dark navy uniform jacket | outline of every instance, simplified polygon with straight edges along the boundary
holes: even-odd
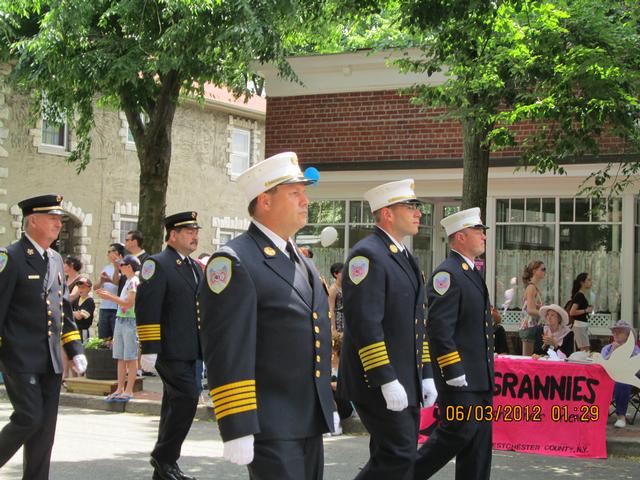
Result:
[[[61,256],[51,248],[47,249],[48,265],[33,244],[24,235],[19,241],[0,251],[0,334],[2,338],[0,350],[0,360],[9,371],[20,373],[48,373],[52,365],[54,373],[62,373],[63,367],[60,345],[62,344],[67,355],[71,359],[76,355],[83,353],[80,335],[72,316],[72,308],[66,284]]]
[[[343,398],[364,403],[373,396],[383,397],[379,386],[397,379],[407,392],[409,406],[418,406],[422,400],[421,379],[432,376],[429,352],[429,346],[426,342],[424,317],[425,307],[425,294],[423,277],[414,258],[407,259],[383,230],[376,228],[373,234],[358,242],[351,251],[343,274],[343,290],[345,326],[338,378],[338,395]]]
[[[434,368],[434,378],[438,391],[489,391],[493,389],[494,370],[493,365],[493,332],[488,291],[480,274],[469,266],[461,255],[453,251],[434,271],[427,286],[429,308],[428,312],[427,329]],[[447,385],[445,381],[465,374],[468,387],[454,387]]]
[[[201,269],[192,259],[192,267],[183,260],[177,251],[168,245],[163,251],[150,257],[143,263],[140,273],[141,282],[137,290],[135,307],[137,330],[143,354],[157,353],[160,358],[171,360],[190,361],[202,358],[199,335],[199,308],[197,298],[197,289],[203,277]]]
[[[334,405],[330,383],[331,339],[327,297],[315,268],[302,254],[297,253],[309,274],[310,282],[299,272],[294,263],[273,244],[255,225],[251,224],[248,231],[232,240],[209,260],[205,274],[207,278],[200,288],[200,304],[202,311],[202,342],[212,400],[221,435],[225,441],[253,434],[262,439],[299,439],[318,435],[331,430]]]

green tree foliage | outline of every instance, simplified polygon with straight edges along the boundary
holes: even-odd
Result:
[[[538,172],[564,173],[563,163],[582,159],[586,155],[600,155],[600,140],[603,135],[613,135],[623,140],[634,153],[640,145],[638,134],[640,71],[639,3],[631,0],[552,0],[546,1],[516,0],[380,0],[366,14],[346,19],[338,17],[343,23],[326,28],[328,41],[311,47],[320,51],[352,50],[359,48],[382,48],[417,49],[421,54],[401,59],[397,62],[402,71],[431,74],[442,71],[447,79],[442,85],[418,84],[407,90],[415,103],[426,108],[445,107],[443,118],[455,118],[460,122],[463,138],[463,208],[478,206],[485,210],[489,162],[491,151],[519,146],[522,163]],[[591,187],[614,186],[614,193],[625,187],[624,179],[640,170],[638,162],[614,163],[588,178]],[[529,121],[538,127],[531,133],[513,127]],[[601,188],[589,188],[588,193],[602,194]]]
[[[314,20],[319,11],[320,0],[304,0],[0,0],[0,51],[15,62],[11,78],[17,88],[34,93],[34,108],[50,119],[65,118],[74,130],[79,143],[69,158],[82,170],[90,160],[90,151],[95,105],[109,105],[125,112],[135,142],[140,163],[140,228],[147,239],[150,251],[160,250],[171,152],[171,127],[180,95],[190,95],[203,99],[205,82],[229,88],[237,95],[248,94],[247,81],[255,76],[251,62],[267,62],[277,65],[282,75],[289,78],[296,78],[286,60],[285,42],[291,43],[296,31]]]
[[[423,51],[420,59],[401,59],[400,66],[407,71],[432,73],[445,70],[448,79],[441,86],[417,85],[412,89],[416,103],[426,106],[442,106],[462,124],[464,147],[463,208],[478,205],[485,207],[489,155],[492,150],[519,145],[523,149],[522,162],[540,172],[563,173],[562,162],[578,160],[586,155],[600,155],[600,138],[605,134],[618,136],[634,148],[638,148],[638,94],[640,85],[638,19],[638,2],[601,0],[549,1],[541,2],[522,0],[489,2],[415,1],[403,2],[404,16],[403,27],[412,33],[414,46]],[[529,135],[511,127],[523,122],[532,122],[538,127]]]

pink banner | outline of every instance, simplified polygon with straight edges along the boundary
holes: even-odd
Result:
[[[614,383],[600,365],[496,357],[495,363],[495,388],[494,405],[492,410],[478,408],[476,412],[447,412],[448,416],[471,414],[486,419],[489,415],[493,422],[493,448],[544,455],[580,457],[587,458],[606,458],[606,424]],[[421,429],[425,429],[433,423],[433,408],[422,410]]]

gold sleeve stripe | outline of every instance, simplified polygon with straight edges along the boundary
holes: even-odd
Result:
[[[154,324],[152,325],[138,325],[137,328],[138,331],[149,331],[160,330],[160,324]]]
[[[250,392],[246,393],[242,393],[238,394],[218,400],[214,401],[214,408],[220,410],[222,406],[224,406],[234,402],[250,400],[256,401],[256,396],[255,392]]]
[[[387,346],[383,345],[381,346],[376,348],[368,351],[365,353],[360,355],[361,360],[363,361],[368,358],[372,356],[374,356],[382,352],[382,353],[386,353],[386,347]]]
[[[458,357],[444,362],[438,362],[441,368],[457,363],[461,361],[462,360]]]
[[[456,351],[454,351],[447,354],[437,357],[438,362],[444,361],[450,358],[457,357],[455,356],[459,357],[459,353]]]
[[[79,331],[77,330],[73,330],[71,331],[70,331],[61,335],[61,339],[64,340],[70,337],[80,337]]]
[[[363,363],[370,359],[378,357],[387,355],[387,353],[386,349],[381,349],[374,352],[371,352],[365,355],[361,356],[361,360]]]
[[[243,399],[245,400],[240,400],[233,402],[228,403],[220,407],[216,407],[214,403],[214,412],[216,416],[217,416],[226,412],[234,409],[238,407],[251,406],[257,409],[257,404],[255,399]]]
[[[386,347],[384,343],[384,341],[382,341],[367,346],[362,348],[358,351],[358,353],[362,358],[362,354],[363,355],[371,350],[381,346],[385,348],[386,350]]]
[[[156,335],[139,335],[138,338],[141,341],[160,341],[161,339],[160,333]]]
[[[73,341],[81,341],[81,338],[79,333],[77,333],[74,335],[68,336],[61,339],[61,341],[63,345]]]
[[[257,410],[257,405],[255,404],[249,404],[251,405],[242,406],[218,413],[215,414],[216,416],[217,421],[219,421],[226,416],[239,413],[252,410]]]
[[[385,360],[387,360],[387,364],[389,359],[388,355],[382,355],[375,358],[369,359],[368,361],[362,362],[363,367],[367,367],[373,364],[375,364]]]
[[[390,363],[389,359],[387,358],[384,359],[376,363],[371,364],[363,367],[365,372],[377,367],[385,365]]]
[[[236,389],[238,388],[252,386],[255,390],[255,379],[245,380],[231,383],[220,386],[210,390],[211,397],[217,396],[219,394],[225,391],[230,390]]]
[[[423,354],[422,357],[422,362],[424,363],[431,362],[431,358],[429,354]]]
[[[255,394],[255,386],[248,386],[246,387],[241,387],[226,391],[218,393],[217,395],[212,396],[212,402],[216,403],[226,398],[240,394],[251,393]]]

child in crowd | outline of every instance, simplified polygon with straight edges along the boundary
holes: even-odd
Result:
[[[616,406],[616,411],[617,419],[613,426],[617,428],[624,428],[626,425],[626,413],[631,396],[633,386],[616,382],[614,386],[613,398]],[[612,352],[626,342],[630,334],[632,328],[630,324],[623,320],[619,320],[614,326],[610,328],[613,336],[613,341],[602,349],[601,355],[605,360],[609,358]],[[640,355],[640,348],[636,344],[632,352],[632,356]]]
[[[81,339],[83,343],[89,338],[89,329],[93,322],[95,307],[95,302],[91,295],[92,282],[89,278],[82,276],[76,281],[76,286],[78,293],[78,297],[72,301],[73,315],[75,321],[81,336]]]
[[[126,255],[118,264],[121,274],[125,276],[127,280],[118,298],[104,289],[95,290],[97,294],[104,299],[114,301],[118,306],[116,317],[116,322],[113,337],[113,358],[118,360],[118,382],[116,391],[105,398],[105,402],[128,402],[133,396],[133,389],[136,378],[138,358],[138,345],[134,307],[137,288],[140,282],[137,273],[140,269],[140,261],[133,255]]]

